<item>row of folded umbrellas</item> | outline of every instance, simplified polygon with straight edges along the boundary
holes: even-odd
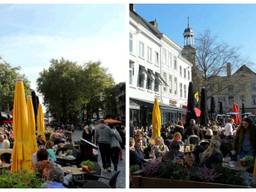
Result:
[[[14,143],[12,153],[12,157],[11,172],[17,172],[21,170],[33,171],[32,158],[32,154],[36,152],[37,148],[36,135],[41,135],[45,139],[44,129],[45,131],[44,122],[44,116],[41,103],[37,106],[38,109],[34,108],[32,99],[31,95],[26,97],[24,88],[24,84],[22,80],[17,80],[15,87],[13,109],[13,127]],[[35,117],[35,111],[37,114]]]

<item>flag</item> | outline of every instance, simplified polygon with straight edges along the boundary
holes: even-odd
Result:
[[[194,95],[194,98],[197,103],[199,103],[199,91],[196,91]]]

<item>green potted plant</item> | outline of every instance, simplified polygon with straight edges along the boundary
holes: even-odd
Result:
[[[28,171],[22,171],[15,173],[10,172],[8,171],[4,171],[0,177],[0,188],[40,188],[42,185],[44,181],[40,178],[38,177],[36,173],[26,172]]]

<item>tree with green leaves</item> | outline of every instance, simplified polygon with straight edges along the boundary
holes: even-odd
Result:
[[[14,95],[15,85],[17,78],[22,78],[24,82],[25,89],[26,95],[30,94],[30,83],[25,76],[26,75],[20,74],[20,67],[13,67],[1,58],[0,59],[0,105],[1,109],[0,110],[3,111],[9,112],[12,110],[13,104],[13,99]]]
[[[48,69],[41,72],[40,76],[37,80],[38,87],[38,91],[43,94],[44,98],[44,102],[49,111],[50,111],[59,122],[66,123],[77,123],[80,115],[82,111],[86,110],[89,118],[91,118],[93,113],[99,114],[99,109],[104,109],[104,104],[105,90],[110,87],[114,84],[112,77],[107,72],[107,70],[101,67],[99,62],[95,63],[90,62],[83,65],[78,65],[77,63],[63,59],[57,60],[55,59],[51,60],[51,65]]]

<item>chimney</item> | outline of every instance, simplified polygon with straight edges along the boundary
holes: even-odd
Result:
[[[130,11],[134,11],[134,4],[129,4],[129,9]]]
[[[156,20],[157,19],[154,20],[149,22],[153,27],[158,28],[158,24]]]
[[[231,63],[227,63],[227,77],[230,77],[231,75]]]

